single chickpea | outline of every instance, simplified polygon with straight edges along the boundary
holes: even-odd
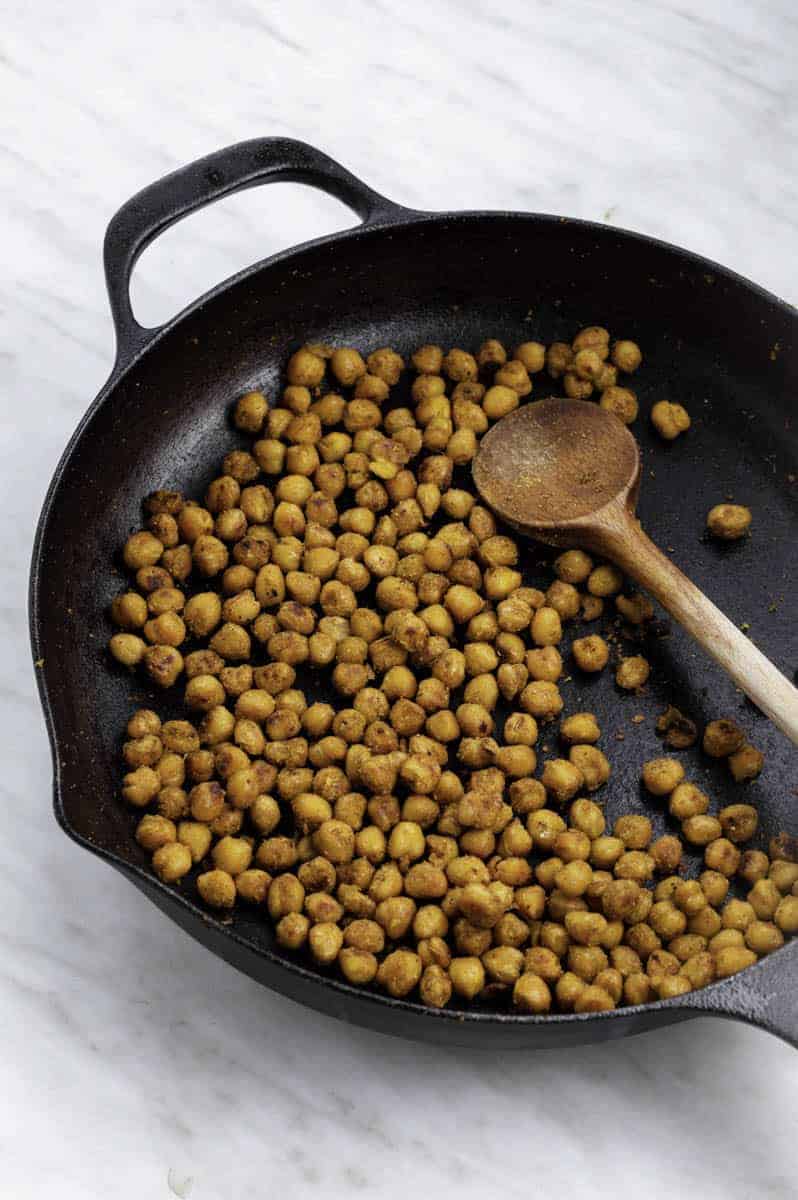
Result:
[[[168,883],[178,882],[192,867],[192,857],[188,848],[181,843],[172,841],[161,844],[155,851],[152,859],[153,869],[162,881]]]
[[[545,356],[547,370],[550,376],[556,379],[562,377],[572,364],[574,353],[570,345],[563,342],[554,342],[547,348]]]
[[[580,712],[567,717],[560,725],[560,737],[567,745],[578,745],[591,744],[599,740],[601,732],[594,714],[587,712]]]
[[[521,362],[529,374],[535,374],[543,370],[546,363],[546,347],[541,343],[534,341],[528,341],[517,346],[513,352],[514,360]]]
[[[590,380],[580,377],[575,370],[571,369],[567,371],[563,377],[563,389],[569,398],[574,399],[586,400],[593,394],[593,384]]]
[[[690,417],[686,409],[680,404],[663,400],[656,403],[651,410],[651,420],[656,430],[664,440],[671,441],[675,439],[690,428],[691,422]]]
[[[513,1002],[514,1006],[524,1012],[536,1014],[544,1014],[550,1010],[552,1001],[551,993],[548,984],[540,976],[526,970],[516,981],[513,988]]]
[[[497,420],[517,408],[520,402],[519,393],[512,387],[499,385],[495,385],[487,390],[482,402],[482,406],[485,413],[490,420]]]
[[[577,745],[570,748],[569,755],[569,760],[582,774],[584,785],[590,793],[596,790],[607,782],[611,773],[610,763],[606,756],[593,745]]]
[[[744,804],[735,804],[727,806],[720,811],[718,816],[724,835],[734,843],[749,841],[755,834],[758,823],[758,812],[753,806]]]
[[[580,597],[576,588],[571,584],[559,579],[553,582],[546,592],[546,604],[555,609],[563,620],[575,618],[578,614],[580,607]]]
[[[120,633],[113,636],[108,643],[109,650],[113,658],[122,665],[131,668],[141,662],[148,650],[147,644],[142,638],[130,633]]]
[[[798,896],[789,895],[782,898],[779,903],[774,914],[773,919],[779,930],[788,935],[798,933]]]
[[[589,556],[583,551],[575,549],[566,551],[557,558],[554,563],[554,569],[559,579],[569,584],[574,585],[585,582],[589,577],[593,569],[593,563]]]
[[[721,540],[736,540],[745,536],[751,526],[752,514],[750,509],[741,505],[725,503],[714,506],[707,515],[707,529],[712,536]]]
[[[725,978],[757,962],[757,953],[741,945],[725,945],[713,953],[715,972],[716,978],[720,979]]]
[[[528,396],[532,391],[532,383],[526,368],[520,360],[510,360],[497,369],[494,379],[495,385],[510,388],[520,397]]]
[[[588,591],[591,595],[602,598],[614,595],[621,590],[623,583],[623,577],[618,568],[607,563],[594,568],[588,577],[587,586]]]
[[[581,670],[591,673],[603,670],[609,659],[609,648],[605,640],[597,635],[591,635],[587,637],[575,640],[572,645],[572,651],[577,665]]]
[[[626,373],[632,373],[637,370],[642,361],[642,354],[638,345],[634,341],[622,339],[613,343],[610,356],[613,364],[620,370]]]
[[[704,752],[715,758],[727,757],[742,747],[745,741],[745,734],[732,720],[720,719],[710,722],[705,729],[702,744]]]
[[[420,980],[422,972],[422,963],[418,955],[408,950],[398,949],[389,954],[380,964],[376,978],[378,984],[394,998],[404,997],[414,989]]]
[[[594,349],[588,347],[575,351],[572,366],[572,371],[581,379],[595,383],[602,375],[604,364],[604,360]]]
[[[137,827],[135,836],[139,844],[145,849],[152,852],[159,848],[177,840],[177,831],[173,821],[158,815],[147,814],[142,818]]]
[[[468,956],[452,959],[449,965],[449,975],[453,990],[456,994],[468,1000],[475,998],[483,989],[485,985],[485,970],[482,963],[478,957]]]
[[[543,721],[551,720],[560,714],[563,707],[563,700],[555,683],[544,680],[535,679],[524,688],[520,696],[520,703],[522,708],[538,720]],[[534,674],[531,668],[529,674]]]
[[[624,690],[635,690],[644,686],[650,675],[650,663],[642,656],[633,656],[622,659],[616,671],[615,680],[617,685]]]
[[[687,782],[682,782],[676,786],[670,794],[669,803],[669,813],[678,820],[683,821],[691,817],[705,814],[709,807],[709,798],[694,784]]]
[[[764,764],[764,755],[758,750],[749,744],[745,744],[741,748],[730,755],[727,761],[733,778],[738,783],[751,781],[760,774]]]
[[[724,875],[729,878],[735,874],[739,866],[741,853],[733,843],[724,837],[717,837],[705,846],[704,860],[708,868]]]
[[[541,781],[548,794],[558,802],[563,803],[572,799],[584,784],[584,778],[580,769],[571,762],[563,759],[552,759],[545,762]]]
[[[476,359],[470,354],[460,349],[455,348],[448,351],[442,361],[442,369],[449,378],[455,382],[475,380],[478,374],[478,365]]]
[[[769,865],[768,876],[782,894],[786,894],[798,883],[798,863],[777,858],[773,863]]]
[[[643,768],[642,777],[645,788],[653,795],[662,796],[669,794],[681,783],[684,777],[684,768],[677,760],[670,758],[659,758],[646,762]]]

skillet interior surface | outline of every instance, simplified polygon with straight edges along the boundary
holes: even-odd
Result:
[[[274,397],[288,353],[307,339],[372,348],[389,344],[406,353],[427,340],[474,349],[488,335],[512,346],[523,340],[568,340],[585,324],[601,324],[640,343],[645,361],[634,380],[642,410],[634,431],[643,448],[643,476],[639,513],[648,532],[736,623],[749,625],[752,638],[789,678],[795,678],[796,527],[798,454],[792,418],[798,373],[795,314],[743,280],[673,248],[609,228],[550,218],[499,213],[418,218],[386,229],[366,228],[302,248],[245,273],[179,318],[113,385],[75,442],[51,495],[34,562],[32,613],[34,643],[57,760],[57,813],[68,832],[134,875],[161,907],[217,952],[281,990],[318,1008],[392,1032],[464,1041],[480,1025],[479,1041],[503,1027],[517,1044],[544,1043],[557,1030],[564,1041],[617,1035],[690,1012],[673,1003],[594,1020],[505,1016],[460,1024],[417,1017],[417,1005],[360,995],[307,962],[286,967],[267,920],[242,910],[228,929],[196,906],[193,876],[175,895],[149,879],[148,858],[132,838],[136,819],[118,800],[121,738],[131,709],[143,703],[177,716],[180,691],[154,694],[141,679],[110,668],[104,649],[110,631],[104,612],[124,581],[118,549],[140,522],[140,498],[156,487],[178,487],[191,497],[201,495],[228,449],[248,443],[228,422],[228,409],[239,393],[257,386]],[[663,751],[653,723],[670,702],[701,723],[722,715],[737,718],[767,758],[763,776],[744,791],[696,748],[682,754],[688,776],[709,792],[717,806],[749,798],[760,809],[761,842],[783,829],[796,834],[794,761],[788,743],[684,634],[662,630],[643,644],[655,670],[643,697],[618,694],[610,673],[564,684],[566,711],[595,710],[614,772],[604,794],[608,824],[622,811],[647,811],[657,832],[664,830],[663,806],[640,793],[641,763]],[[708,543],[703,535],[706,511],[731,496],[754,510],[753,535],[738,544]],[[679,400],[691,411],[693,428],[673,445],[664,445],[649,428],[648,411],[661,398]],[[531,583],[544,578],[548,552],[529,544],[525,564]],[[536,375],[534,397],[558,389]],[[333,698],[317,676],[311,685],[315,697]],[[785,947],[772,960],[792,958],[796,947]],[[574,624],[565,640],[586,630]]]

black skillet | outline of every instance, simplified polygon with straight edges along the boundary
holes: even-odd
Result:
[[[234,397],[255,385],[274,395],[287,354],[305,339],[408,351],[425,341],[474,348],[488,335],[505,341],[569,339],[579,327],[597,322],[642,344],[646,360],[637,378],[643,418],[635,426],[645,457],[640,514],[655,541],[738,623],[747,623],[758,645],[791,679],[795,675],[796,437],[792,422],[798,380],[797,313],[789,305],[713,262],[650,238],[591,223],[523,212],[427,213],[410,211],[382,197],[320,151],[287,139],[256,139],[221,151],[155,182],[121,208],[105,238],[105,270],[118,343],[115,368],[68,445],[46,497],[34,547],[30,586],[31,643],[54,759],[55,816],[69,836],[116,867],[184,929],[251,977],[317,1010],[388,1033],[434,1042],[497,1047],[546,1047],[615,1038],[706,1013],[754,1022],[798,1046],[798,941],[737,976],[671,1001],[593,1015],[520,1016],[508,1009],[457,1006],[438,1012],[349,986],[305,960],[296,960],[277,949],[268,920],[245,911],[226,924],[199,907],[191,877],[178,890],[160,885],[132,836],[134,818],[119,801],[121,736],[131,708],[144,702],[179,712],[179,696],[158,694],[108,665],[104,612],[124,577],[112,565],[127,534],[140,524],[140,499],[153,488],[174,486],[200,495],[227,449],[243,443],[225,418]],[[132,267],[144,247],[173,222],[226,194],[279,179],[315,186],[347,203],[363,221],[357,228],[287,251],[238,274],[159,329],[143,329],[132,316],[128,288]],[[762,843],[783,829],[796,834],[796,775],[787,742],[687,638],[658,625],[644,647],[656,670],[644,698],[620,697],[610,674],[566,693],[566,704],[596,710],[614,771],[605,802],[610,822],[622,810],[647,808],[659,831],[663,812],[639,793],[640,764],[662,750],[653,721],[671,700],[701,722],[723,714],[737,717],[766,756],[765,773],[744,792],[760,808]],[[707,509],[729,495],[753,507],[752,538],[728,548],[706,543],[702,533]],[[646,417],[651,404],[663,396],[684,402],[694,417],[690,433],[668,448],[651,435]],[[723,769],[692,749],[683,755],[688,773],[722,805],[742,797]],[[542,552],[530,544],[527,571],[535,580]]]

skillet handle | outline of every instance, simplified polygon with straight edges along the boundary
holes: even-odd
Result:
[[[300,182],[329,193],[353,209],[365,224],[389,224],[410,211],[380,195],[326,154],[301,141],[285,138],[261,138],[245,141],[213,153],[175,171],[143,189],[123,205],[109,223],[104,240],[104,262],[106,282],[117,341],[115,373],[128,364],[159,330],[142,327],[133,316],[129,293],[130,278],[135,263],[148,244],[173,223],[216,200],[243,189],[279,180]]]
[[[798,954],[794,945],[788,945],[773,953],[736,975],[686,995],[682,1007],[695,1013],[739,1020],[758,1027],[777,1036],[798,1050]]]

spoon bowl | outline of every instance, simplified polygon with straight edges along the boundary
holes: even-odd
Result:
[[[498,421],[483,438],[473,468],[474,481],[485,502],[505,521],[540,541],[559,545],[572,536],[584,539],[595,516],[615,501],[633,510],[639,493],[640,457],[637,441],[619,419],[594,403],[553,397],[522,406]]]

